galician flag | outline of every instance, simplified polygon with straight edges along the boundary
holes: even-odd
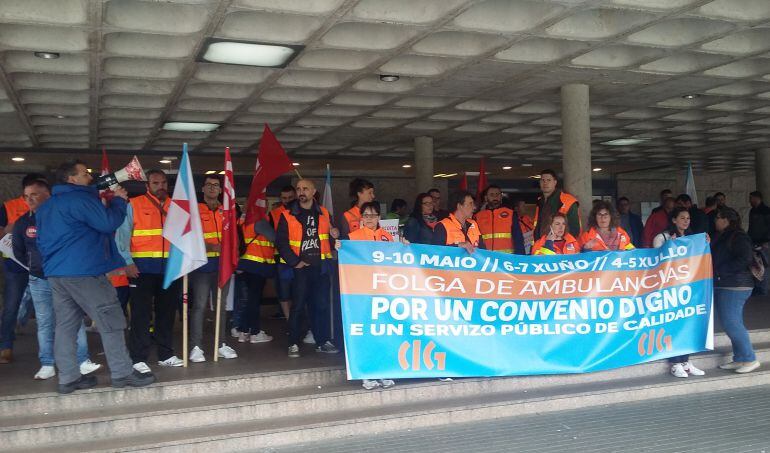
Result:
[[[327,209],[329,213],[332,218],[334,217],[332,195],[331,182],[330,167],[327,163],[326,170],[326,174],[324,190],[322,200],[322,205]]]
[[[686,177],[685,188],[685,193],[690,196],[693,206],[697,206],[698,204],[697,192],[695,186],[694,178],[691,163],[688,163],[688,169]]]
[[[172,282],[207,263],[206,251],[195,189],[187,151],[186,142],[183,146],[183,154],[172,198],[164,225],[162,234],[170,243],[169,256],[165,272],[163,287],[168,288]]]

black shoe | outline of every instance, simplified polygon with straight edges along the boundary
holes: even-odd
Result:
[[[271,319],[286,319],[283,313],[283,312],[280,311],[275,313],[271,316]]]
[[[111,385],[115,388],[122,388],[127,386],[136,387],[141,387],[149,385],[156,381],[156,377],[151,373],[143,373],[135,370],[130,374],[122,378],[113,379]]]
[[[58,393],[63,394],[68,394],[73,392],[76,390],[92,388],[97,385],[97,377],[90,375],[81,375],[80,378],[70,383],[64,384],[59,384],[58,389]]]

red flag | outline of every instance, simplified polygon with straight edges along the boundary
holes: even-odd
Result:
[[[101,172],[100,177],[111,173],[105,147],[103,147],[102,152]],[[108,189],[100,190],[100,197],[108,202],[113,198],[114,194],[112,190]]]
[[[459,190],[466,191],[468,190],[468,186],[467,175],[465,172],[463,172],[459,187]]]
[[[221,245],[219,264],[219,275],[218,286],[221,288],[229,281],[237,266],[239,258],[239,253],[237,229],[237,219],[235,205],[235,194],[233,170],[229,147],[225,148],[225,162],[224,167],[225,171],[223,193],[223,218]]]
[[[482,203],[481,197],[488,184],[485,168],[485,158],[482,158],[480,164],[479,177],[477,191],[477,197]]]
[[[248,204],[245,223],[250,224],[265,218],[267,212],[266,189],[269,184],[282,174],[292,170],[293,164],[267,124],[265,124],[258,151],[258,157],[247,203]]]

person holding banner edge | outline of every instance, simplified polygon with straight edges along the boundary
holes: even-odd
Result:
[[[714,306],[723,327],[733,346],[733,361],[719,366],[720,369],[733,370],[737,373],[747,373],[755,370],[761,366],[756,357],[748,332],[743,321],[743,308],[753,289],[754,282],[750,267],[753,260],[753,247],[750,237],[741,229],[739,214],[733,209],[723,205],[716,208],[715,225],[717,236],[711,244],[713,269],[714,293]]]
[[[579,240],[582,251],[602,251],[609,250],[614,251],[618,250],[621,251],[632,250],[635,248],[631,242],[630,237],[626,231],[618,225],[618,218],[615,214],[612,204],[602,200],[597,200],[589,214],[588,225],[589,229],[581,234]]]
[[[388,242],[393,242],[394,240],[390,233],[379,227],[379,222],[381,215],[380,204],[374,200],[361,205],[362,221],[363,224],[361,228],[350,233],[349,240],[381,241]],[[389,388],[396,384],[392,379],[364,379],[362,385],[366,390],[372,390],[380,387],[385,388]],[[342,242],[338,240],[335,244],[335,249],[340,250],[342,246]],[[401,239],[404,244],[410,243],[405,239]]]
[[[475,208],[474,195],[467,191],[459,191],[451,194],[448,201],[448,207],[455,209],[448,216],[437,223],[434,229],[432,244],[435,245],[456,246],[464,249],[469,253],[473,253],[476,248],[485,248],[483,239],[477,223],[472,218]]]
[[[693,234],[690,228],[691,218],[687,207],[675,207],[669,214],[669,218],[671,225],[668,229],[663,232],[658,234],[653,240],[653,248],[661,248],[667,241],[688,235]],[[706,373],[694,366],[689,360],[689,355],[684,355],[670,358],[667,360],[671,366],[670,373],[677,378],[685,378],[691,375],[702,376]]]
[[[549,233],[541,237],[533,246],[531,255],[576,254],[580,252],[579,242],[570,234],[566,232],[567,224],[567,219],[564,214],[558,213],[551,217]]]

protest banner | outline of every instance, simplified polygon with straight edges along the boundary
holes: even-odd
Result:
[[[595,252],[572,255],[524,256],[477,250],[471,255],[461,248],[380,242],[344,241],[338,255],[348,379],[498,376],[593,372],[713,349],[712,282],[711,254],[704,234],[669,241],[660,249],[641,249],[623,252]]]

